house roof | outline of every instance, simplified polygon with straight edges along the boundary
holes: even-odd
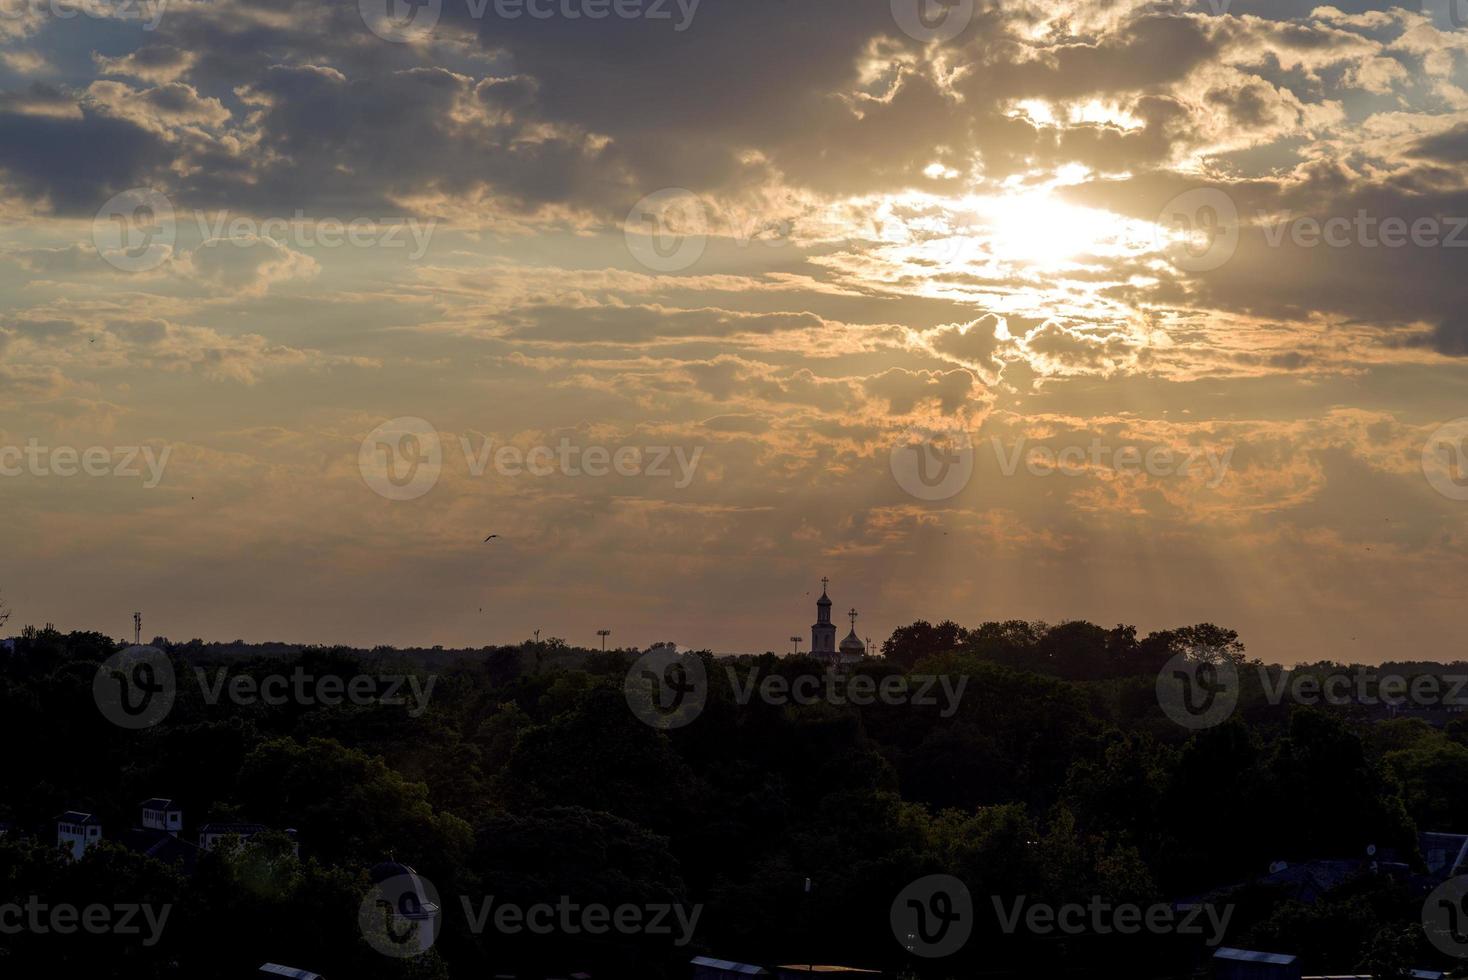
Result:
[[[123,833],[119,840],[125,847],[167,864],[181,864],[185,870],[191,872],[198,859],[200,851],[197,846],[163,831],[150,829],[132,829]]]
[[[210,822],[204,824],[197,829],[200,834],[231,834],[242,835],[262,833],[269,829],[263,824],[247,822]]]
[[[1419,848],[1430,869],[1438,870],[1432,857],[1433,851],[1442,854],[1443,862],[1440,866],[1441,871],[1451,874],[1468,859],[1468,835],[1433,832],[1419,833]]]
[[[1291,889],[1291,896],[1310,905],[1328,892],[1347,882],[1365,869],[1364,862],[1354,859],[1328,859],[1293,864],[1259,879],[1259,883],[1272,886],[1283,886]]]
[[[726,972],[750,975],[768,975],[768,971],[761,967],[708,957],[699,956],[694,958],[689,962],[694,966],[701,966]]]
[[[91,814],[78,811],[71,811],[70,810],[62,813],[55,818],[57,822],[61,822],[74,823],[88,825],[95,825],[100,824],[99,820]]]
[[[322,980],[321,975],[305,970],[272,963],[266,963],[261,965],[258,972],[265,975],[276,976],[298,980]]]
[[[1251,962],[1278,965],[1286,965],[1293,964],[1297,958],[1292,955],[1263,952],[1224,947],[1217,950],[1212,958],[1238,962]]]
[[[144,809],[163,810],[175,810],[179,809],[171,799],[152,798],[144,801],[139,806]]]

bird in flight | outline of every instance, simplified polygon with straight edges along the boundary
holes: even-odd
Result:
[[[489,540],[494,539],[500,537],[500,535],[496,533],[497,534],[491,534],[487,536],[484,540],[484,542],[488,542]]]

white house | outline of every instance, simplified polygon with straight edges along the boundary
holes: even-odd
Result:
[[[57,844],[69,851],[73,860],[79,859],[87,849],[102,839],[102,828],[99,820],[90,814],[76,811],[66,811],[57,817]]]
[[[155,798],[141,802],[142,816],[140,826],[144,829],[163,831],[177,837],[182,829],[182,810],[170,800]]]
[[[199,847],[204,850],[211,850],[222,840],[231,836],[237,836],[242,843],[247,842],[253,837],[268,830],[264,824],[243,822],[210,822],[199,827]]]

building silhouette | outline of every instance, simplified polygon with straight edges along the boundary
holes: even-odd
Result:
[[[822,577],[823,592],[817,602],[817,621],[811,626],[811,656],[823,663],[840,666],[857,662],[866,655],[866,646],[856,633],[854,627],[857,612],[853,607],[848,614],[852,623],[850,633],[836,646],[836,626],[831,620],[832,601],[827,594],[829,579]]]

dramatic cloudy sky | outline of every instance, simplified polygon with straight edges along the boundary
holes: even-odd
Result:
[[[452,645],[516,641],[538,628],[580,643],[673,641],[722,651],[784,649],[809,627],[821,576],[874,640],[913,618],[1089,620],[1151,629],[1208,620],[1239,629],[1251,652],[1273,660],[1460,655],[1468,492],[1454,463],[1468,390],[1468,14],[1461,0],[1406,6],[1267,0],[962,3],[920,10],[915,0],[417,0],[415,5],[327,0],[0,0],[0,507],[0,590],[20,621],[125,633],[137,608],[151,636]],[[574,448],[570,467],[537,453],[536,474],[496,463],[501,447]],[[89,447],[106,449],[108,475],[63,475]],[[128,475],[129,447],[146,447],[162,476]],[[1043,455],[1069,449],[1065,471],[1048,470]],[[1330,243],[1310,234],[1335,217]]]

